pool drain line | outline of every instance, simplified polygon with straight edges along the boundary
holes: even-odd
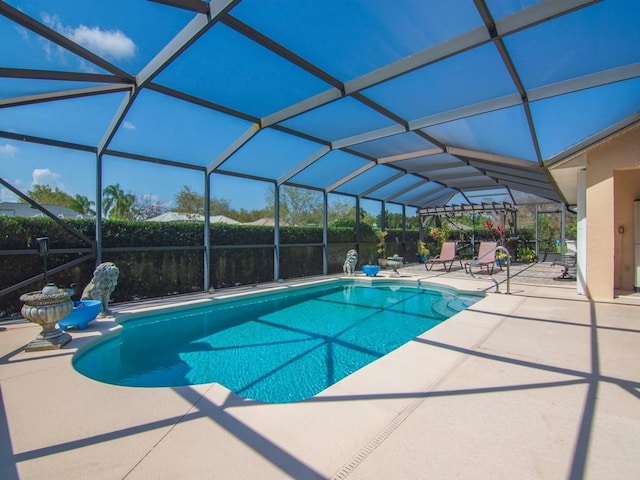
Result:
[[[393,420],[386,428],[375,437],[350,461],[341,468],[330,480],[343,480],[371,453],[394,431],[426,400],[422,398],[414,401],[399,414]]]

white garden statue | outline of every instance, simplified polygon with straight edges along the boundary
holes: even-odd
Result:
[[[107,262],[98,265],[94,271],[94,275],[91,281],[83,291],[81,300],[99,300],[102,304],[100,316],[103,317],[112,314],[108,307],[110,296],[117,284],[119,273],[119,268],[113,263]]]
[[[343,272],[347,275],[351,275],[351,276],[355,275],[355,272],[358,260],[358,254],[356,250],[352,249],[347,252],[346,259],[343,266]]]

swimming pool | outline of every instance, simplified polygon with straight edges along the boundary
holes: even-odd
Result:
[[[340,279],[315,285],[283,288],[266,294],[250,295],[231,300],[213,299],[204,305],[149,313],[123,320],[120,332],[78,351],[72,362],[77,371],[96,380],[117,385],[143,387],[176,386],[217,382],[243,397],[270,403],[284,403],[310,398],[346,376],[390,352],[482,298],[476,294],[464,294],[449,288],[421,286],[415,282],[395,281],[364,281]]]

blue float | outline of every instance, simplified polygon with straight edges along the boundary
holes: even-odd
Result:
[[[89,322],[95,319],[101,310],[101,301],[97,300],[82,300],[77,303],[69,314],[58,322],[58,326],[62,331],[70,327],[75,327],[82,330],[86,328]]]

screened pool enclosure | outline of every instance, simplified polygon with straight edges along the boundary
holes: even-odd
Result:
[[[361,242],[360,221],[370,214],[374,229],[397,228],[397,242],[406,242],[407,223],[423,208],[478,204],[552,201],[572,205],[572,179],[554,177],[549,168],[640,119],[640,2],[633,0],[395,0],[219,0],[136,0],[74,1],[0,0],[0,202],[29,201],[35,189],[44,187],[86,200],[96,214],[89,240],[77,251],[100,263],[123,251],[146,252],[170,248],[159,238],[150,245],[104,244],[105,224],[118,217],[113,208],[118,195],[136,206],[139,221],[175,210],[181,194],[195,194],[197,210],[181,212],[200,216],[198,243],[186,244],[204,278],[199,288],[209,289],[216,248],[260,248],[271,280],[284,277],[280,264],[291,249],[313,250],[321,260],[300,274],[328,273],[334,260]],[[233,222],[270,225],[268,237],[250,247],[232,239],[222,246],[210,228],[213,215],[224,215]],[[334,213],[346,211],[353,220],[353,235],[334,239],[328,232]],[[291,216],[293,198],[314,200],[314,216],[296,218]],[[321,230],[303,241],[282,229],[311,225]],[[239,217],[260,211],[260,218]],[[27,248],[12,246],[14,253]]]

